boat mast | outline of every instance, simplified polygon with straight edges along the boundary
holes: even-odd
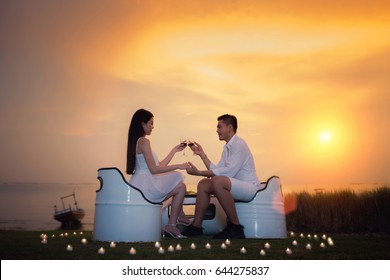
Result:
[[[73,192],[72,194],[65,196],[61,197],[62,205],[63,205],[63,209],[65,209],[64,199],[69,197],[73,196],[75,207],[76,205],[76,209],[78,209],[77,202],[75,197],[75,193]],[[69,208],[71,209],[71,205]]]

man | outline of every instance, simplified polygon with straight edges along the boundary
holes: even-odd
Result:
[[[204,163],[207,169],[202,171],[191,163],[187,169],[187,174],[208,177],[203,179],[198,183],[197,190],[196,204],[194,222],[182,233],[187,236],[194,236],[203,234],[202,224],[205,214],[210,202],[210,195],[214,195],[218,200],[225,212],[228,218],[228,226],[213,238],[219,239],[232,238],[245,238],[244,227],[240,224],[235,205],[235,200],[250,200],[260,187],[260,183],[257,177],[253,157],[245,141],[240,138],[236,135],[237,127],[237,120],[235,116],[226,114],[218,117],[217,132],[220,140],[226,142],[219,164],[215,165],[209,160],[202,147],[197,143],[191,147],[194,153],[200,156]]]

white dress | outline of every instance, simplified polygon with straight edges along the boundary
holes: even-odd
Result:
[[[143,154],[136,154],[135,172],[130,178],[129,183],[135,187],[141,190],[145,197],[149,200],[153,202],[161,202],[165,200],[168,193],[170,193],[182,180],[183,182],[185,178],[180,172],[174,171],[158,174],[153,175],[150,171],[146,163],[145,158]],[[156,163],[158,165],[157,155],[153,151],[153,156]]]

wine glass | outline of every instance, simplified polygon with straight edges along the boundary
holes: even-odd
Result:
[[[184,146],[183,152],[182,156],[186,156],[185,152],[185,148],[188,144],[188,142],[187,137],[181,137],[180,140],[180,145]]]
[[[195,142],[193,138],[187,138],[187,145],[191,148],[193,148],[191,147],[195,145]],[[193,155],[195,155],[194,153]]]

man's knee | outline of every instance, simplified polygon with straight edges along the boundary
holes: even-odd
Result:
[[[205,192],[210,193],[211,186],[212,184],[210,179],[205,178],[200,181],[199,182],[197,188],[199,193],[201,191]]]
[[[225,176],[215,176],[211,178],[212,184],[212,190],[215,192],[226,190],[230,191],[231,187],[231,184],[229,178]]]

